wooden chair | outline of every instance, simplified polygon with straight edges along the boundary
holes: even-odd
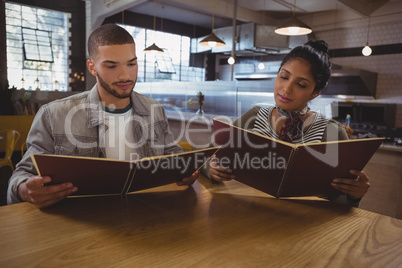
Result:
[[[21,134],[17,131],[12,129],[6,129],[4,130],[0,130],[0,136],[4,139],[0,142],[5,143],[5,153],[4,158],[0,158],[0,168],[5,167],[3,166],[8,166],[10,167],[12,171],[14,171],[14,167],[11,158],[13,154],[15,146]]]
[[[178,143],[184,151],[192,151],[192,147],[190,143],[185,141],[178,141]]]
[[[4,151],[4,158],[0,158],[0,207],[7,204],[6,198],[7,194],[8,182],[14,170],[14,167],[11,158],[13,154],[15,146],[21,134],[17,131],[12,129],[0,130],[1,142],[0,140],[1,147]],[[2,168],[4,167],[10,167],[8,168]]]

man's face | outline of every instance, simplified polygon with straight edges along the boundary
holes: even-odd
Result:
[[[95,58],[88,60],[87,65],[91,73],[96,77],[98,85],[98,90],[102,101],[109,102],[113,102],[113,99],[122,99],[129,98],[136,82],[138,71],[137,59],[135,49],[135,44],[126,44],[122,45],[99,46]]]

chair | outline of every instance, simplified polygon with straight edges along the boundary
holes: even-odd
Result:
[[[18,131],[11,129],[8,129],[4,130],[0,130],[0,136],[3,137],[2,143],[5,143],[5,154],[4,158],[0,158],[0,168],[5,167],[3,166],[8,166],[10,167],[12,171],[14,171],[14,167],[11,158],[13,154],[15,145],[20,137],[20,133]]]
[[[185,141],[178,141],[178,143],[183,150],[186,151],[192,151],[192,147],[190,143]]]

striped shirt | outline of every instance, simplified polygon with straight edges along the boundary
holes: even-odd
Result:
[[[328,124],[329,120],[325,118],[318,113],[316,113],[313,120],[312,124],[308,128],[307,130],[303,132],[301,137],[296,139],[291,142],[295,144],[300,143],[312,143],[321,142],[323,138],[324,133]],[[273,109],[276,107],[273,106],[269,107],[264,107],[260,108],[255,121],[253,131],[269,137],[275,139],[279,139],[279,135],[276,132],[271,125],[271,117]]]

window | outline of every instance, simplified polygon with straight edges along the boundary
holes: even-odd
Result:
[[[172,74],[176,73],[175,70],[172,59],[169,54],[168,50],[166,48],[164,52],[165,53],[157,54],[156,57],[156,64],[159,71],[159,72],[164,73],[168,73]]]
[[[44,31],[36,29],[22,28],[22,36],[24,52],[24,60],[28,61],[30,60],[34,61],[49,62],[53,62],[53,56],[52,51],[51,40],[50,35],[52,34],[48,31]]]
[[[38,88],[41,90],[52,90],[68,91],[68,78],[69,70],[68,66],[69,40],[69,28],[68,20],[70,15],[66,13],[6,2],[7,56],[8,80],[10,86],[34,90]]]
[[[203,68],[190,67],[190,38],[185,36],[155,31],[137,27],[125,25],[119,25],[124,28],[134,37],[136,44],[136,49],[139,66],[138,78],[138,82],[173,81],[188,81],[192,82],[197,81],[204,81],[205,73],[205,69]],[[164,50],[164,54],[146,54],[142,51],[153,43],[154,43]]]

